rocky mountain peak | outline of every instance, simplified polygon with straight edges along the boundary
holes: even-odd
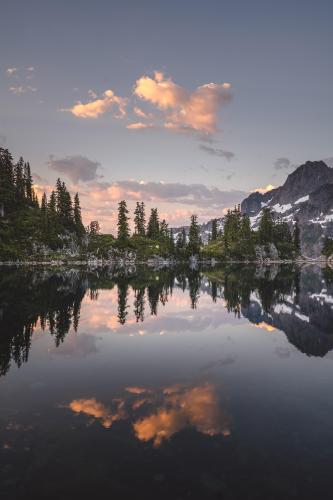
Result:
[[[278,191],[274,197],[274,202],[282,204],[293,202],[305,195],[307,195],[321,187],[323,185],[329,183],[333,183],[333,168],[328,167],[323,161],[308,161],[300,166],[293,172],[289,174],[284,184]]]

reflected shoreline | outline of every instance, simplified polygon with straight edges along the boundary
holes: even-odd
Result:
[[[299,267],[293,265],[257,267],[228,265],[205,268],[176,267],[171,269],[132,268],[113,270],[102,268],[93,270],[71,269],[64,270],[15,268],[4,269],[0,278],[0,376],[8,373],[12,361],[19,367],[28,360],[33,333],[39,328],[53,336],[57,348],[63,343],[70,330],[77,332],[79,328],[82,302],[85,297],[92,304],[99,302],[99,294],[107,290],[114,291],[116,303],[115,322],[122,328],[128,321],[132,314],[131,322],[138,325],[145,322],[149,316],[158,316],[160,309],[174,302],[173,292],[177,290],[189,299],[189,307],[193,310],[200,309],[200,296],[207,293],[214,303],[218,302],[236,318],[244,318],[254,325],[267,331],[280,330],[299,351],[309,356],[324,356],[333,349],[333,269],[314,266]],[[194,316],[193,322],[200,319]],[[95,322],[99,321],[97,312]]]

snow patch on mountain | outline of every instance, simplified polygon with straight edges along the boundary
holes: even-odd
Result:
[[[300,198],[294,202],[295,206],[297,204],[303,203],[309,200],[309,195],[305,195],[307,196],[304,196]]]

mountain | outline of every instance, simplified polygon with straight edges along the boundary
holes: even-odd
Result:
[[[308,161],[289,175],[283,185],[263,194],[256,192],[249,195],[241,204],[241,211],[249,215],[252,228],[257,229],[263,208],[268,206],[276,216],[287,222],[292,226],[296,219],[298,219],[301,231],[302,253],[310,257],[319,256],[322,245],[322,239],[324,235],[333,236],[333,168],[328,167],[323,161]]]
[[[297,218],[301,232],[302,254],[311,257],[317,257],[321,254],[323,236],[333,237],[333,169],[322,161],[307,161],[288,176],[284,184],[265,193],[253,192],[241,202],[241,211],[250,217],[251,227],[257,230],[264,206],[269,207],[274,215],[287,222],[292,227]],[[207,243],[211,232],[212,220],[200,225],[200,233],[203,243]],[[217,218],[219,230],[223,231],[224,217]],[[174,238],[181,231],[182,227],[173,228]],[[189,226],[184,226],[187,235]]]
[[[200,225],[200,235],[201,239],[204,244],[207,244],[212,230],[212,220],[209,221]],[[184,229],[185,229],[186,236],[188,237],[189,231],[189,227],[191,226],[182,226],[178,227],[172,228],[174,239],[176,240],[179,233]],[[222,218],[217,218],[217,227],[219,233],[219,231],[223,232],[224,222],[224,217],[220,217]]]

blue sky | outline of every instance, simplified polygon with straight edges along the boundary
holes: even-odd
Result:
[[[184,222],[191,212],[197,212],[202,220],[219,215],[245,193],[268,184],[279,185],[295,166],[305,161],[332,157],[333,75],[332,55],[333,39],[332,29],[333,5],[330,1],[198,1],[194,0],[144,1],[1,1],[3,24],[0,35],[0,141],[17,156],[22,154],[31,164],[41,189],[48,189],[59,174],[83,194],[82,204],[87,207],[86,218],[99,218],[106,231],[113,228],[118,197],[127,197],[131,206],[140,197],[150,206],[157,205],[173,225]],[[79,101],[83,109],[74,108]]]

